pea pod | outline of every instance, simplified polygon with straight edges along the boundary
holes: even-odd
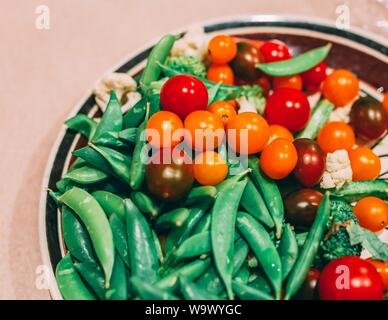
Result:
[[[179,298],[170,292],[164,290],[152,285],[140,278],[136,277],[132,277],[131,279],[131,283],[133,287],[133,288],[142,299],[149,300],[179,300]]]
[[[331,194],[333,197],[348,201],[348,202],[357,201],[362,198],[368,196],[374,196],[380,198],[384,200],[388,200],[388,181],[384,180],[368,180],[366,181],[354,181],[346,184],[342,187],[338,189],[331,190]]]
[[[233,280],[238,282],[240,283],[247,284],[248,280],[249,282],[250,271],[248,265],[245,263],[240,269],[237,273]]]
[[[183,296],[186,300],[220,300],[220,298],[208,292],[202,288],[198,285],[190,281],[189,281],[184,277],[180,277],[179,279],[180,289]]]
[[[115,176],[115,173],[107,160],[99,153],[95,150],[89,146],[87,146],[76,150],[72,152],[73,155],[82,159],[94,167],[110,175]]]
[[[80,277],[74,268],[70,255],[68,254],[62,258],[58,264],[57,263],[55,274],[58,286],[59,289],[64,299],[69,300],[95,300],[95,296],[89,291],[82,281]]]
[[[155,226],[157,230],[162,231],[175,227],[180,227],[183,225],[190,214],[190,210],[186,208],[178,208],[163,214],[156,220]]]
[[[204,201],[214,201],[215,198],[217,194],[217,189],[213,186],[198,186],[200,187],[195,187],[191,189],[184,202],[184,206],[189,206],[195,204],[200,203]]]
[[[86,227],[87,229],[97,257],[101,264],[105,275],[105,285],[108,289],[111,277],[114,261],[114,248],[113,237],[109,223],[109,222],[103,210],[95,199],[86,191],[76,187],[74,187],[58,198],[59,200],[72,209],[80,218]]]
[[[263,274],[262,270],[255,270],[254,275],[256,276],[253,280],[249,282],[249,286],[253,288],[257,289],[264,292],[271,295],[272,289],[270,282],[265,274]]]
[[[120,140],[127,144],[132,144],[136,142],[136,128],[127,128],[117,133],[117,137]],[[111,134],[115,136],[116,136],[116,134],[113,132],[108,132]]]
[[[129,248],[129,252],[131,271],[133,276],[138,277],[150,283],[156,282],[159,278],[158,273],[159,264],[156,250],[152,235],[151,229],[147,221],[130,199],[124,199],[125,211],[125,218],[127,229],[127,237]]]
[[[106,290],[105,295],[106,300],[127,300],[128,294],[127,280],[126,269],[124,264],[119,255],[116,253],[114,266],[111,280],[111,284],[110,288]]]
[[[323,199],[320,204],[314,221],[307,236],[307,238],[295,264],[294,265],[288,278],[285,290],[285,295],[284,299],[287,300],[291,298],[299,289],[306,277],[319,248],[319,246],[324,236],[327,224],[330,214],[330,199],[329,192],[326,192]]]
[[[238,297],[242,300],[273,300],[273,297],[267,293],[263,291],[254,288],[237,281],[233,281],[232,285],[234,291]]]
[[[274,227],[274,223],[264,201],[260,193],[251,179],[249,179],[241,199],[241,206],[250,214],[257,219],[262,223],[268,227],[272,229]]]
[[[129,111],[127,111],[123,118],[123,130],[127,129],[134,128],[138,127],[143,120],[144,120],[146,112],[147,96],[143,96]]]
[[[94,262],[94,256],[89,236],[87,232],[72,210],[66,206],[62,206],[61,214],[62,222],[62,227],[63,237],[67,248],[74,257],[79,261],[85,262],[87,261]]]
[[[254,253],[265,273],[268,277],[273,287],[277,299],[279,299],[281,290],[282,281],[281,260],[271,239],[268,233],[260,223],[250,215],[246,213],[240,212],[237,215],[237,228],[248,243]]]
[[[204,232],[210,230],[211,220],[211,214],[207,214],[203,216],[196,226],[193,231],[193,234],[196,234]]]
[[[130,197],[131,199],[141,212],[146,214],[150,216],[151,217],[156,217],[159,213],[160,209],[148,195],[142,192],[138,191],[135,191],[131,192]]]
[[[98,138],[94,140],[94,144],[101,146],[112,148],[122,148],[127,147],[127,144],[118,138],[119,132],[113,132],[109,131],[101,134]]]
[[[323,98],[314,109],[311,116],[309,121],[305,128],[296,135],[296,138],[304,138],[315,139],[319,131],[329,119],[330,115],[334,108],[334,105],[327,100]]]
[[[68,170],[68,172],[72,172],[71,171],[82,167],[88,164],[84,159],[80,158],[76,158],[75,160],[70,166]]]
[[[127,237],[126,232],[126,226],[122,219],[118,218],[118,216],[117,215],[113,213],[109,218],[110,225],[112,230],[113,237],[116,249],[124,263],[130,268],[129,259],[129,253]]]
[[[80,168],[77,168],[67,173],[63,176],[63,179],[67,179],[75,182],[79,184],[92,184],[105,180],[108,176],[107,174],[100,170],[88,165],[86,165]]]
[[[283,233],[278,247],[278,251],[280,256],[282,268],[282,277],[283,281],[285,280],[292,268],[295,263],[298,256],[298,244],[296,239],[295,234],[290,225],[291,224],[285,224]]]
[[[332,44],[327,44],[327,45],[317,48],[311,50],[290,59],[280,61],[276,62],[256,64],[256,67],[266,74],[272,76],[289,76],[301,73],[308,70],[312,68],[318,64],[326,58],[331,48]]]
[[[266,176],[261,171],[259,167],[259,159],[251,157],[248,161],[249,168],[251,169],[251,176],[263,197],[269,211],[275,224],[276,232],[276,237],[280,238],[282,231],[282,227],[284,215],[284,208],[282,198],[278,187],[276,182]]]
[[[75,268],[84,280],[95,293],[99,299],[104,300],[105,298],[105,283],[104,274],[100,267],[96,263],[92,262],[84,262],[82,263],[74,263]]]
[[[93,136],[95,132],[97,125],[95,121],[84,114],[77,114],[77,115],[65,121],[65,125],[70,129],[80,133],[82,135],[87,139],[90,140]]]
[[[160,241],[158,236],[154,230],[152,230],[152,234],[155,247],[158,259],[160,263],[163,263],[164,261],[163,251],[161,245]]]
[[[231,284],[233,268],[234,235],[236,218],[236,214],[242,194],[248,181],[244,180],[231,185],[219,193],[212,210],[211,231],[211,240],[215,265],[226,288],[229,298],[233,299],[233,294]]]
[[[125,211],[124,200],[120,197],[113,193],[106,191],[98,190],[100,191],[95,191],[91,194],[97,201],[103,209],[108,217],[109,217],[114,214],[116,214],[120,219],[124,220],[125,218]]]

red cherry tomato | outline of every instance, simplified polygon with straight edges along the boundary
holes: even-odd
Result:
[[[309,70],[305,71],[306,72],[301,73],[302,81],[303,79],[303,86],[306,91],[310,92],[314,92],[319,91],[320,88],[323,81],[325,80],[327,75],[326,76],[327,65],[322,61],[317,65]]]
[[[163,110],[170,111],[178,115],[183,120],[190,113],[197,110],[204,110],[208,104],[208,92],[204,84],[197,78],[185,75],[177,75],[166,81],[161,90],[160,97],[160,102]]]
[[[256,82],[262,89],[263,91],[263,95],[267,98],[271,89],[271,83],[269,79],[269,77],[264,75],[265,76],[260,77]]]
[[[214,82],[229,85],[233,85],[234,83],[234,74],[232,68],[227,64],[211,64],[207,71],[207,79]]]
[[[312,268],[309,271],[307,276],[301,288],[296,295],[296,299],[305,300],[317,300],[319,299],[317,286],[320,274],[320,271],[316,269]]]
[[[345,256],[332,261],[326,265],[321,274],[318,285],[320,297],[323,300],[383,300],[384,297],[383,282],[381,277],[374,266],[369,262],[358,257],[350,256]]]
[[[263,44],[260,48],[261,53],[262,52],[264,59],[265,62],[274,62],[288,59],[292,57],[290,52],[287,46],[283,43],[279,41],[273,40],[272,41],[268,41]]]
[[[299,74],[295,75],[289,76],[284,76],[274,77],[273,80],[273,86],[274,90],[276,90],[280,88],[290,88],[300,90],[302,89],[303,85],[301,76]]]
[[[273,93],[267,100],[265,110],[265,116],[269,124],[277,124],[282,125],[292,132],[299,131],[305,127],[310,117],[310,105],[306,96],[299,90],[288,88],[280,88]]]

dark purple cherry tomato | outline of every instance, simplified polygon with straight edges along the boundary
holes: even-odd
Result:
[[[368,96],[359,98],[353,105],[351,109],[350,116],[350,122],[354,129],[356,135],[366,140],[373,140],[378,138],[385,132],[387,124],[387,116],[385,112],[382,104],[371,97]]]
[[[257,80],[262,74],[260,70],[255,67],[256,64],[263,62],[263,57],[261,51],[251,44],[244,42],[238,42],[237,45],[237,53],[234,59],[230,63],[234,73],[239,79],[250,82]]]
[[[272,93],[267,100],[265,110],[265,117],[270,125],[275,124],[282,125],[293,132],[299,131],[305,127],[310,117],[310,105],[306,96],[299,90],[288,88],[279,88]]]
[[[304,89],[309,92],[315,92],[319,90],[321,86],[321,84],[326,78],[326,71],[327,67],[325,63],[323,61],[319,63],[319,64],[312,68],[302,73],[301,74],[301,75],[303,82]]]
[[[316,185],[320,180],[324,172],[325,168],[325,157],[323,152],[319,145],[314,140],[306,138],[295,139],[293,143],[297,151],[298,159],[297,164],[293,172],[294,177],[305,187],[310,187]]]
[[[160,102],[163,110],[169,111],[175,113],[183,120],[190,113],[194,111],[206,109],[208,102],[208,92],[204,84],[197,78],[186,75],[177,75],[166,81],[161,90],[160,95]]]
[[[184,155],[181,152],[178,157],[171,156],[171,150],[163,149],[156,153],[152,158],[146,169],[146,183],[149,191],[158,199],[170,202],[176,201],[182,198],[191,190],[194,178],[193,177],[193,170],[192,165],[188,163]],[[170,156],[166,156],[167,153]]]
[[[281,41],[271,40],[273,41],[268,41],[263,44],[260,48],[260,50],[263,56],[266,63],[271,62],[275,62],[283,60],[290,59],[291,58],[291,54],[288,48],[284,43],[280,42]]]
[[[319,295],[318,288],[317,286],[320,275],[320,271],[312,267],[309,271],[307,276],[301,288],[298,292],[295,297],[298,300],[318,300]]]
[[[312,224],[315,218],[316,212],[321,201],[322,201],[323,195],[318,191],[311,189],[302,189],[289,194],[284,200],[285,216],[285,220],[293,225],[297,228],[302,229],[308,229]]]

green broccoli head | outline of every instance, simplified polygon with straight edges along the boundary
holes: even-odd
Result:
[[[206,78],[206,68],[205,66],[198,58],[190,56],[179,56],[175,57],[171,57],[167,59],[166,64],[170,68],[182,73],[189,74],[198,77],[202,78]]]

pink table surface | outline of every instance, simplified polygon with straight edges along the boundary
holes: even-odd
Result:
[[[100,0],[55,0],[26,0],[20,1],[2,0],[0,12],[0,144],[1,148],[0,167],[0,208],[0,299],[50,299],[49,292],[36,287],[36,267],[41,264],[38,230],[38,203],[43,173],[50,150],[61,126],[67,115],[73,107],[90,89],[97,78],[132,51],[164,33],[195,22],[218,17],[245,14],[295,14],[305,17],[319,17],[334,20],[336,16],[335,7],[345,2],[351,7],[351,25],[365,28],[387,38],[387,29],[381,21],[388,18],[382,0],[323,1],[301,0],[295,1],[273,0],[266,1],[230,0],[220,1],[198,0],[191,2],[176,0],[118,0],[114,1]],[[50,8],[50,30],[39,30],[35,27],[36,7],[43,4]]]

